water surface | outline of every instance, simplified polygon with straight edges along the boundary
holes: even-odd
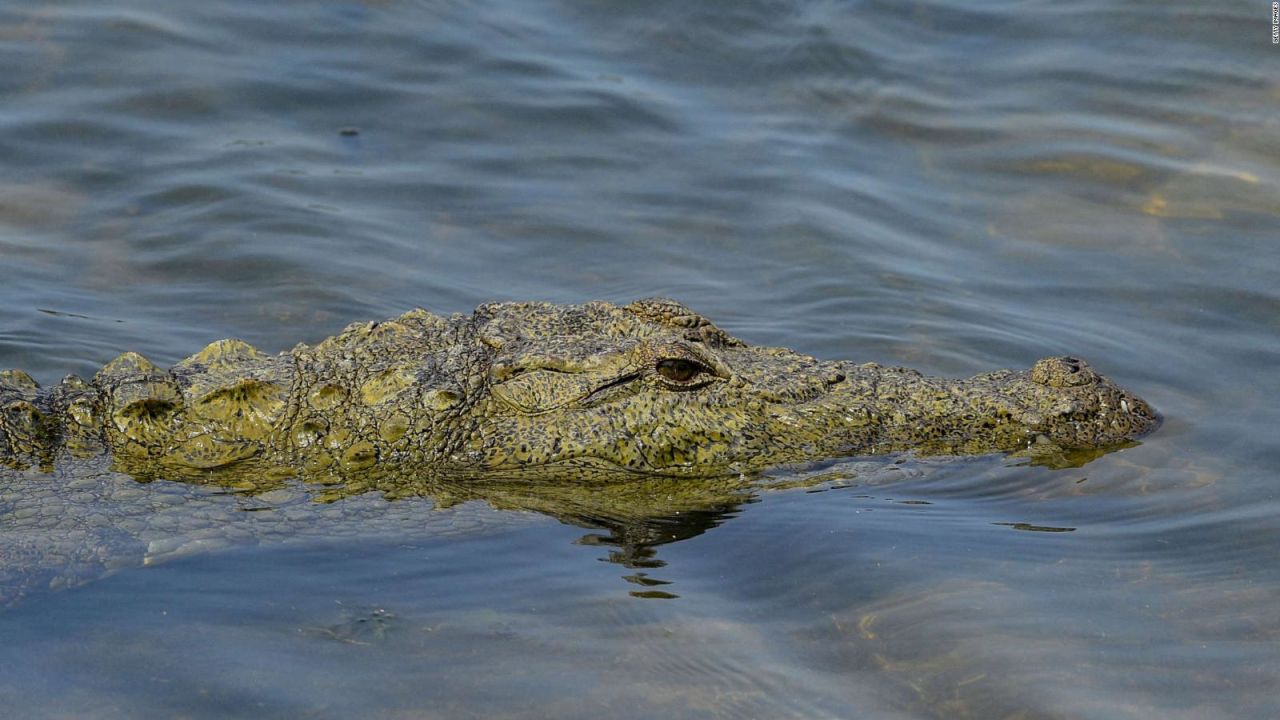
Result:
[[[1154,403],[1168,419],[1156,436],[1079,468],[1049,469],[1002,458],[849,460],[778,472],[755,486],[708,493],[702,506],[587,515],[431,493],[390,502],[373,493],[319,504],[310,490],[287,485],[259,495],[114,476],[0,476],[0,698],[11,717],[415,717],[1250,718],[1280,715],[1280,511],[1276,365],[1280,364],[1280,79],[1262,4],[1235,2],[576,2],[9,2],[0,14],[0,367],[22,367],[47,384],[70,372],[88,375],[126,348],[170,364],[217,338],[239,336],[272,353],[411,308],[460,313],[491,299],[620,300],[670,294],[748,341],[959,376],[1075,353]]]

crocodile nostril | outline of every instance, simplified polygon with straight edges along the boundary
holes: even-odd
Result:
[[[1089,367],[1086,362],[1078,358],[1070,356],[1061,356],[1042,359],[1031,368],[1031,379],[1037,383],[1051,387],[1071,387],[1088,385],[1098,381],[1098,376]]]

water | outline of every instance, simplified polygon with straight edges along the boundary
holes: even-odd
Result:
[[[958,376],[1074,352],[1156,404],[1168,422],[1143,444],[1071,470],[1024,466],[1004,459],[854,461],[777,474],[761,487],[708,492],[702,507],[614,506],[618,517],[502,495],[468,503],[465,488],[388,502],[371,494],[322,505],[291,485],[257,496],[130,478],[0,478],[0,696],[9,717],[789,717],[1250,718],[1280,715],[1278,362],[1280,358],[1280,75],[1262,4],[1238,2],[740,2],[728,4],[563,2],[136,2],[5,3],[0,18],[0,367],[23,367],[43,382],[94,370],[126,348],[168,364],[225,335],[276,351],[417,306],[454,313],[488,300],[678,297],[746,340]]]

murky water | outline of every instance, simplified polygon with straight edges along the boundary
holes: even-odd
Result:
[[[0,367],[23,367],[43,382],[94,370],[126,348],[168,364],[225,335],[276,351],[415,306],[454,313],[488,300],[678,297],[746,340],[958,376],[1074,352],[1156,404],[1168,422],[1143,444],[1071,470],[1024,466],[1005,459],[844,461],[773,476],[751,486],[694,488],[674,506],[659,487],[592,508],[501,490],[435,487],[392,503],[370,494],[323,504],[289,484],[258,496],[115,476],[0,476],[0,698],[7,717],[411,717],[1254,718],[1280,715],[1280,379],[1280,67],[1262,2],[735,2],[211,2],[8,2],[0,17]]]

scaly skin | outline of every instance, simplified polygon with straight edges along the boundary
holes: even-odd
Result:
[[[1156,428],[1160,418],[1148,405],[1074,358],[1045,358],[1026,371],[999,371],[961,380],[926,377],[912,370],[816,359],[784,349],[749,346],[673,300],[647,299],[621,307],[602,302],[573,305],[510,303],[482,305],[470,316],[440,317],[418,309],[387,322],[354,324],[337,337],[270,357],[235,339],[216,342],[167,371],[130,352],[115,359],[88,382],[72,377],[45,391],[19,370],[0,373],[0,464],[49,470],[63,459],[111,453],[113,468],[142,477],[257,477],[348,478],[377,466],[376,474],[427,471],[506,474],[632,473],[710,477],[841,455],[866,455],[909,450],[924,454],[1094,450],[1119,446]]]

